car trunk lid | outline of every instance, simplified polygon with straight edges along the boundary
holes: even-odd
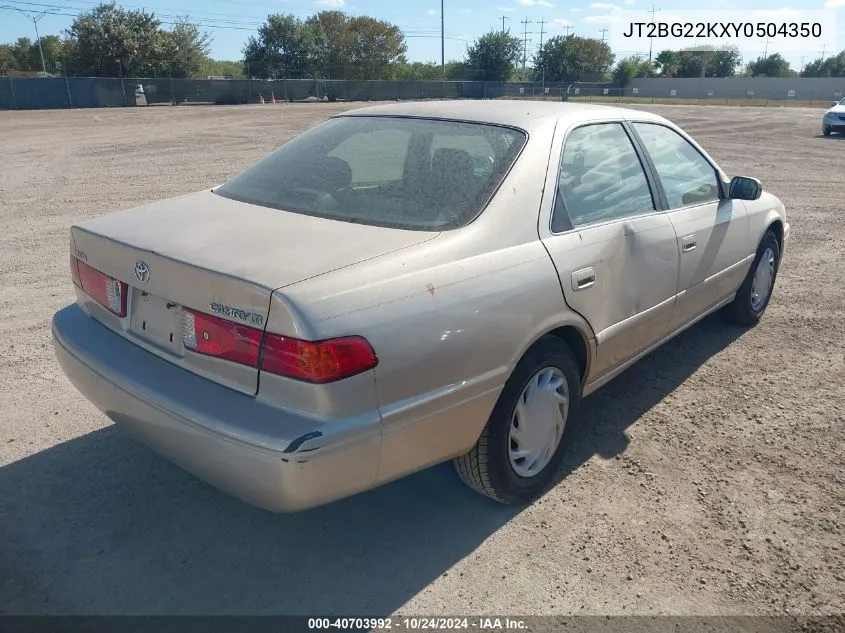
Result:
[[[83,291],[79,300],[95,318],[143,347],[187,369],[249,394],[257,391],[258,369],[191,352],[183,344],[184,310],[190,309],[263,330],[268,319],[273,291],[300,282],[431,239],[436,233],[406,231],[343,222],[296,214],[238,202],[205,191],[81,222],[71,228],[72,246],[79,260],[99,271],[127,284],[127,314],[122,319],[108,312]],[[296,336],[297,320],[292,307],[276,301],[273,309],[291,312],[273,323],[286,323],[290,331],[276,333]]]

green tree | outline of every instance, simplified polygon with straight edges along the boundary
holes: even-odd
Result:
[[[18,70],[18,64],[17,59],[14,54],[11,45],[5,44],[0,44],[0,75],[6,75],[11,71]]]
[[[348,71],[347,66],[350,62],[353,35],[350,29],[349,19],[347,15],[340,11],[322,11],[306,19],[306,26],[311,28],[315,37],[314,64],[323,76],[335,78],[345,78]]]
[[[487,81],[507,81],[515,71],[522,52],[522,41],[512,36],[509,32],[491,31],[479,38],[467,49],[466,58],[468,68],[478,74],[477,79]]]
[[[158,35],[159,41],[157,52],[159,61],[156,74],[170,76],[176,78],[184,78],[195,76],[203,63],[207,58],[210,47],[210,36],[203,32],[186,18],[181,18],[176,20],[172,28],[166,31],[159,31]]]
[[[535,71],[538,75],[545,68],[545,81],[599,81],[610,71],[614,61],[614,56],[608,44],[597,39],[569,35],[552,37],[545,43],[535,59]]]
[[[405,63],[407,48],[403,33],[399,27],[388,22],[364,16],[350,18],[348,25],[349,35],[349,58],[347,62],[350,77],[366,79],[377,79],[388,75],[392,65]]]
[[[74,64],[76,74],[102,77],[123,76],[132,77],[155,76],[161,67],[159,27],[161,23],[154,15],[143,10],[129,10],[121,8],[113,3],[104,3],[76,17],[68,31],[68,36],[76,42],[76,57]]]
[[[301,20],[292,15],[271,14],[259,29],[257,36],[250,36],[243,49],[245,71],[248,76],[269,79],[288,77],[307,77],[313,74],[317,48],[314,30]]]
[[[207,57],[201,61],[195,76],[199,78],[206,78],[210,76],[220,76],[231,77],[235,79],[243,78],[243,63],[238,61],[217,60]]]
[[[706,77],[730,77],[735,76],[737,69],[741,62],[741,53],[734,47],[727,47],[719,49],[712,47],[703,47],[702,49],[678,51],[678,77],[687,78],[696,78],[701,76],[703,63]]]
[[[753,77],[788,77],[794,75],[789,63],[778,52],[764,57],[762,55],[753,61],[748,63],[745,70],[745,75]]]
[[[807,64],[801,73],[802,77],[845,77],[845,50],[837,54],[826,59],[819,58]]]
[[[660,70],[660,73],[665,76],[676,77],[680,63],[680,56],[676,51],[668,50],[662,50],[655,58],[655,63]]]
[[[628,85],[632,79],[636,78],[649,77],[653,75],[653,69],[647,60],[643,60],[636,56],[623,58],[619,60],[613,70],[612,74],[613,82],[623,87]]]

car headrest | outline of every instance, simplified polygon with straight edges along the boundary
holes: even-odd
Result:
[[[439,148],[434,153],[431,164],[432,177],[438,182],[452,182],[457,183],[468,182],[472,177],[474,173],[474,164],[471,156],[467,151],[448,148]]]
[[[352,181],[352,172],[351,168],[347,162],[337,157],[331,156],[325,156],[315,163],[312,175],[313,180],[320,184],[320,189],[324,189],[328,191],[337,191],[349,185]]]

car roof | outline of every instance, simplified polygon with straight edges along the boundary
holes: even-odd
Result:
[[[379,116],[416,117],[457,120],[510,126],[520,128],[529,132],[548,121],[564,118],[573,123],[603,117],[619,120],[629,118],[664,121],[663,117],[649,112],[599,104],[505,99],[493,100],[439,100],[385,104],[360,108],[340,113],[335,116]]]

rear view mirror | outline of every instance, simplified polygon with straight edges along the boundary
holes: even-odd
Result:
[[[763,189],[762,184],[758,179],[754,178],[737,176],[730,181],[729,190],[729,196],[731,199],[746,200],[756,200],[760,198]]]

